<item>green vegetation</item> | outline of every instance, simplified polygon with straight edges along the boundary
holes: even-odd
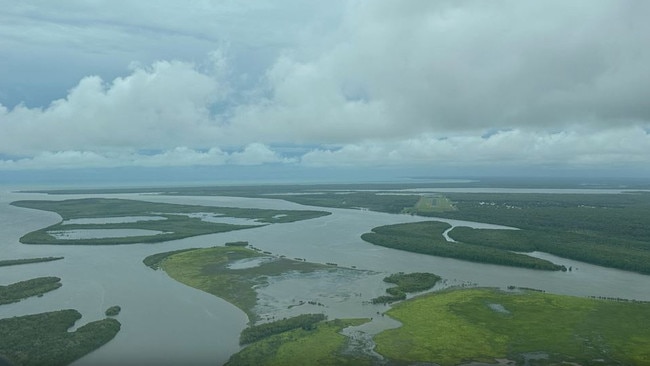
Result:
[[[54,261],[59,260],[64,258],[62,257],[43,257],[41,258],[18,259],[8,260],[0,260],[0,267],[4,266],[8,266],[26,264],[44,262]]]
[[[267,195],[268,198],[277,198],[296,203],[313,206],[341,208],[358,208],[381,212],[398,213],[402,212],[404,208],[414,206],[420,199],[420,195],[406,195],[376,194],[373,192],[318,192],[320,193],[293,195]]]
[[[433,362],[443,365],[454,365],[468,361],[493,362],[495,358],[509,358],[523,364],[523,354],[531,352],[542,352],[548,354],[549,359],[537,361],[546,364],[558,364],[564,361],[587,365],[598,364],[650,365],[650,328],[644,325],[650,317],[650,304],[605,301],[556,295],[537,292],[507,293],[491,289],[470,289],[428,294],[397,305],[387,313],[403,323],[403,327],[385,331],[376,336],[377,352],[399,363]]]
[[[66,365],[76,360],[107,343],[119,332],[121,324],[116,320],[109,318],[92,322],[80,327],[74,332],[67,331],[82,317],[80,313],[75,310],[61,310],[57,311],[11,318],[0,319],[0,360],[3,356],[15,365]]]
[[[57,277],[40,277],[33,279],[22,281],[4,286],[0,285],[0,305],[16,302],[29,297],[36,296],[41,296],[45,293],[58,289],[62,285],[60,281],[61,279]]]
[[[245,247],[249,245],[249,242],[247,241],[235,241],[233,242],[229,242],[225,243],[225,246],[234,246]]]
[[[441,278],[435,274],[419,272],[406,274],[401,272],[384,278],[383,281],[389,283],[397,285],[397,286],[388,288],[386,291],[389,295],[385,295],[372,299],[372,303],[390,303],[406,299],[406,294],[409,293],[424,291],[431,289]]]
[[[326,316],[323,314],[302,314],[297,316],[259,325],[251,326],[243,330],[240,336],[240,344],[244,345],[255,342],[272,335],[282,333],[291,330],[299,328],[306,330],[311,330],[315,328],[315,324],[325,320]]]
[[[564,268],[548,261],[492,247],[456,242],[449,242],[442,236],[443,232],[451,227],[448,223],[431,221],[423,222],[390,225],[373,228],[371,233],[366,233],[361,236],[363,240],[376,245],[418,253],[478,262],[544,270],[560,270]]]
[[[433,195],[430,194],[421,196],[417,203],[413,207],[403,208],[402,213],[412,214],[431,213],[443,212],[456,210],[456,209],[452,202],[446,197],[440,194]]]
[[[457,205],[458,211],[441,213],[436,216],[506,225],[523,229],[518,231],[494,230],[475,230],[464,228],[456,228],[450,232],[450,237],[465,243],[517,251],[541,251],[567,258],[608,267],[650,274],[650,198],[650,194],[644,193],[592,195],[550,194],[457,194],[449,195]]]
[[[119,315],[119,314],[121,311],[121,307],[116,305],[110,307],[105,311],[105,315],[108,316],[113,317]]]
[[[173,255],[185,252],[190,251],[196,250],[196,248],[191,248],[187,249],[184,249],[166,252],[154,254],[146,257],[143,261],[145,265],[155,270],[159,269],[162,262],[167,258]]]
[[[307,330],[300,328],[267,337],[248,346],[238,353],[232,356],[226,365],[230,366],[245,365],[275,365],[279,366],[296,365],[372,365],[371,359],[361,355],[347,354],[345,350],[348,338],[338,332],[349,326],[355,326],[365,323],[368,319],[337,319],[330,321],[318,323],[311,329]]]
[[[23,244],[81,244],[88,245],[150,243],[180,239],[188,237],[255,227],[266,224],[291,222],[319,217],[330,213],[321,211],[295,211],[220,207],[171,204],[119,199],[89,198],[58,201],[18,201],[10,203],[15,206],[57,212],[64,220],[84,218],[104,218],[138,216],[164,217],[164,220],[145,220],[133,222],[94,224],[67,224],[63,222],[29,233],[19,239]],[[48,232],[52,231],[83,230],[88,229],[141,229],[159,231],[152,235],[133,236],[112,238],[70,239],[53,237]],[[255,222],[247,225],[239,225],[204,221],[200,218],[192,215],[219,215],[220,216],[255,220]]]
[[[246,248],[234,246],[235,247],[216,247],[201,249],[192,249],[158,254],[145,258],[144,263],[153,263],[161,268],[172,278],[187,285],[204,291],[224,299],[244,311],[252,322],[258,319],[253,309],[257,302],[256,286],[268,284],[268,277],[281,275],[293,271],[306,273],[321,270],[336,270],[324,265],[282,258],[275,258],[271,261],[263,261],[256,266],[239,269],[232,269],[228,266],[238,260],[257,258],[270,258],[268,256]]]

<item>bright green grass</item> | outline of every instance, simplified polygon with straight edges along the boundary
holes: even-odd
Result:
[[[308,330],[298,329],[271,336],[248,346],[238,353],[232,356],[226,365],[232,366],[241,365],[275,365],[279,366],[302,365],[371,365],[371,360],[360,356],[346,355],[342,353],[347,343],[347,338],[339,333],[344,327],[359,325],[365,323],[368,319],[356,319],[344,320],[338,319],[331,321],[319,323],[314,330]]]
[[[443,365],[453,365],[469,361],[494,362],[495,358],[509,358],[521,361],[521,354],[528,352],[544,352],[550,355],[549,363],[567,361],[588,365],[595,364],[650,365],[650,329],[647,325],[650,315],[650,305],[638,303],[621,303],[533,292],[517,293],[507,293],[491,289],[449,290],[424,296],[399,304],[387,313],[403,323],[403,327],[383,332],[375,337],[378,352],[391,359],[400,362],[433,362]],[[507,312],[495,311],[490,304],[502,306]],[[592,360],[604,359],[604,364]]]
[[[257,301],[257,296],[254,286],[267,284],[267,276],[278,276],[291,271],[310,272],[321,270],[336,270],[323,265],[283,258],[276,258],[272,261],[263,263],[258,266],[244,269],[229,269],[228,264],[237,260],[268,256],[243,247],[215,247],[211,248],[181,251],[168,256],[166,253],[157,254],[151,257],[162,258],[157,264],[174,279],[189,286],[202,290],[224,299],[244,311],[253,323],[258,317],[253,311]],[[144,259],[145,263],[151,262],[150,257]]]
[[[58,201],[17,201],[10,204],[15,206],[56,212],[64,219],[125,217],[132,216],[163,216],[165,220],[146,220],[134,222],[95,224],[66,224],[62,222],[27,234],[20,238],[20,243],[31,244],[61,244],[94,245],[150,243],[174,240],[195,236],[250,228],[267,224],[292,222],[329,215],[330,212],[301,210],[279,210],[221,207],[159,203],[120,199],[89,198]],[[139,229],[152,230],[160,232],[149,235],[133,236],[113,238],[70,239],[52,237],[48,232],[52,231],[81,230],[85,229]],[[229,224],[204,221],[197,217],[188,217],[187,214],[199,214],[213,214],[229,217],[256,220],[248,224]]]
[[[416,204],[412,207],[404,209],[403,213],[417,214],[424,213],[430,213],[452,211],[457,210],[453,204],[448,198],[442,195],[424,195],[419,198]]]

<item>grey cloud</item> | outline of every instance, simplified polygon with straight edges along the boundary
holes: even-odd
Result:
[[[328,136],[328,141],[369,137],[384,138],[430,132],[445,134],[460,131],[521,127],[539,129],[585,124],[595,128],[646,123],[650,118],[646,96],[650,94],[650,75],[645,65],[650,64],[650,48],[646,47],[650,26],[639,13],[649,14],[649,6],[633,1],[575,2],[554,1],[540,3],[513,1],[482,2],[474,1],[448,2],[413,2],[375,1],[359,4],[344,26],[345,37],[334,47],[324,50],[319,57],[305,61],[283,59],[276,64],[268,79],[271,98],[251,107],[241,115],[253,119],[265,116],[271,128],[289,129],[308,138]],[[355,90],[362,100],[349,101],[347,90]],[[323,124],[331,127],[330,134],[321,132]],[[305,107],[314,112],[311,116],[304,112]],[[277,77],[277,70],[282,70],[282,77]],[[340,123],[348,127],[339,129]]]
[[[0,0],[5,11],[0,17],[0,80],[11,81],[0,86],[0,96],[14,93],[21,78],[33,89],[54,81],[54,76],[29,74],[51,61],[50,70],[73,76],[72,64],[81,74],[69,79],[61,96],[38,107],[7,104],[0,108],[0,154],[31,156],[22,162],[5,160],[3,167],[51,162],[76,161],[82,165],[143,164],[235,164],[282,163],[310,165],[455,164],[511,162],[515,164],[570,164],[648,163],[650,119],[650,47],[646,47],[650,34],[650,2],[629,0],[524,2],[513,0],[483,1],[405,1],[389,0],[315,3],[287,0],[270,3],[229,1],[189,5],[179,1],[139,2],[11,2]],[[268,146],[298,147],[302,152],[289,159]],[[132,152],[150,148],[163,152],[149,158]]]

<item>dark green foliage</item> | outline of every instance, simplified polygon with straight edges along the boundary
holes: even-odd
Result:
[[[638,241],[635,246],[650,249],[650,193],[602,194],[467,194],[447,194],[447,197],[454,201],[458,211],[440,213],[435,216],[476,221],[510,226],[525,229],[563,231],[587,234],[604,234],[611,238]]]
[[[28,280],[27,280],[4,286],[0,286],[0,305],[16,302],[29,297],[38,296],[61,287],[60,277],[40,277]]]
[[[471,244],[516,251],[541,251],[567,258],[608,267],[616,268],[650,274],[650,194],[639,193],[602,195],[526,194],[458,194],[449,195],[456,203],[458,211],[441,213],[437,216],[507,225],[523,229],[518,231],[506,230],[480,230],[457,227],[448,234],[456,240]]]
[[[441,278],[435,274],[422,272],[411,273],[407,274],[400,272],[384,278],[384,282],[395,284],[398,286],[389,288],[385,291],[390,295],[385,295],[372,299],[372,303],[378,304],[381,303],[390,303],[406,299],[406,293],[410,293],[424,291],[431,289]]]
[[[82,218],[102,218],[132,216],[162,216],[166,220],[146,220],[134,222],[95,224],[66,224],[62,222],[27,234],[20,238],[21,243],[30,244],[64,244],[93,245],[151,243],[180,239],[195,236],[250,228],[273,223],[284,223],[314,218],[330,214],[322,211],[293,211],[258,209],[171,204],[119,199],[88,198],[58,201],[18,201],[10,203],[15,206],[57,212],[64,220]],[[58,239],[48,234],[49,231],[74,230],[80,229],[141,229],[159,231],[150,235],[132,236],[113,238],[73,239]],[[189,217],[187,214],[206,213],[215,214],[233,218],[254,219],[255,223],[248,225],[239,225],[204,221],[197,217]]]
[[[448,223],[431,221],[424,222],[390,225],[373,228],[372,233],[366,233],[361,236],[362,239],[373,244],[411,252],[478,262],[544,270],[561,270],[563,267],[544,260],[496,248],[457,242],[447,242],[442,235],[445,230],[451,227]]]
[[[234,246],[245,247],[249,245],[249,242],[247,241],[236,241],[234,242],[229,242],[225,243],[225,246]]]
[[[307,330],[313,329],[316,323],[323,321],[327,318],[324,314],[303,314],[294,317],[249,327],[243,330],[240,336],[240,343],[241,345],[252,343],[269,336],[300,328]]]
[[[401,291],[409,293],[424,291],[432,288],[441,278],[435,274],[423,272],[417,272],[413,273],[396,273],[384,278],[384,282],[396,284]]]
[[[121,324],[116,320],[109,318],[92,322],[80,327],[74,332],[67,332],[82,315],[75,310],[60,310],[57,311],[11,318],[0,319],[0,354],[8,359],[15,365],[67,365],[110,341],[119,332]]]
[[[64,258],[62,257],[45,257],[41,258],[36,258],[22,259],[4,260],[0,260],[0,267],[5,266],[17,265],[34,263],[45,262],[54,261],[59,260]]]
[[[105,311],[105,315],[107,316],[111,316],[111,317],[119,315],[119,314],[121,311],[121,307],[116,305],[110,307]]]

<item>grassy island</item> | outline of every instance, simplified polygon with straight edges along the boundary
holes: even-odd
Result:
[[[423,254],[452,258],[476,262],[546,270],[562,270],[563,266],[556,265],[548,261],[508,251],[503,249],[459,242],[449,242],[442,236],[443,232],[451,227],[448,223],[434,221],[381,226],[373,228],[371,233],[366,233],[361,236],[363,240],[376,245]]]
[[[20,207],[56,212],[65,220],[78,220],[71,222],[63,221],[54,225],[28,233],[20,238],[21,243],[30,244],[80,244],[87,245],[152,243],[180,239],[195,236],[256,227],[269,224],[291,222],[319,217],[330,214],[330,212],[302,210],[279,210],[221,207],[159,203],[121,199],[89,198],[58,201],[17,201],[10,204]],[[93,237],[81,239],[66,237],[55,237],[50,233],[95,230],[116,230],[148,230],[152,232],[139,233],[133,236],[105,237]],[[242,219],[236,223],[218,221],[221,219]],[[121,223],[120,218],[124,219]]]
[[[83,325],[73,332],[68,331],[82,316],[77,310],[60,310],[51,312],[4,319],[0,319],[0,361],[4,356],[11,364],[20,365],[66,365],[78,359],[103,345],[115,337],[120,329],[120,324],[117,320],[108,318]]]
[[[539,353],[547,359],[537,360],[540,364],[558,364],[564,362],[572,362],[584,365],[599,364],[650,365],[650,329],[645,325],[650,316],[650,304],[596,300],[534,292],[509,293],[491,289],[471,289],[466,290],[453,290],[429,294],[400,303],[386,313],[405,324],[400,328],[384,331],[375,337],[378,352],[399,364],[423,363],[428,362],[444,365],[455,365],[473,361],[494,363],[496,358],[509,358],[522,365],[527,353]]]
[[[21,301],[23,299],[34,296],[41,296],[47,292],[52,291],[61,287],[61,279],[57,277],[41,277],[23,281],[4,286],[0,285],[0,305]]]
[[[244,311],[252,322],[258,319],[253,310],[257,302],[257,293],[253,287],[266,284],[269,276],[278,276],[293,271],[308,273],[320,270],[337,270],[324,265],[289,259],[269,256],[240,246],[230,246],[226,247],[216,247],[201,249],[191,249],[157,254],[145,258],[143,262],[153,268],[161,268],[172,278],[187,285],[204,291],[224,299]],[[259,263],[248,267],[233,270],[230,265],[237,261],[261,259]]]

